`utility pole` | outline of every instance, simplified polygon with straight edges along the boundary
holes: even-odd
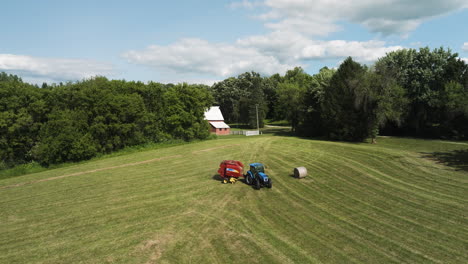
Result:
[[[257,125],[257,129],[259,132],[259,126],[258,111],[258,104],[256,104],[256,111]]]

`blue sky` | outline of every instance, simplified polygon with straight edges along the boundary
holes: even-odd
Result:
[[[2,0],[0,7],[0,71],[20,75],[25,80],[33,83],[71,81],[102,75],[112,79],[166,82],[184,82],[209,84],[246,71],[255,71],[265,75],[284,72],[296,66],[300,66],[313,75],[323,66],[336,67],[347,56],[370,65],[378,58],[393,50],[428,46],[432,48],[443,46],[459,54],[460,58],[468,60],[468,0],[383,0],[379,1],[365,0],[323,0],[307,1],[303,0],[213,1],[146,1],[142,0],[122,1],[21,0]]]

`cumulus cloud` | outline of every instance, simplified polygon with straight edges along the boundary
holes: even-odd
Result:
[[[386,53],[404,48],[400,46],[385,46],[386,42],[373,40],[367,41],[355,41],[335,40],[327,41],[313,40],[301,34],[274,32],[268,35],[254,36],[236,41],[239,45],[247,47],[254,47],[269,55],[278,57],[280,62],[286,62],[289,64],[296,64],[301,61],[315,60],[319,59],[342,58],[350,56],[361,62],[372,62],[385,55]]]
[[[113,74],[113,67],[109,64],[90,60],[78,59],[48,58],[35,57],[23,55],[5,54],[0,54],[0,71],[5,71],[21,75],[33,80],[73,81],[100,75],[104,76]]]
[[[468,52],[468,42],[465,42],[462,47],[462,50],[466,52]]]
[[[200,74],[218,77],[226,77],[253,70],[265,74],[282,73],[295,66],[305,66],[311,61],[335,59],[341,60],[348,56],[365,63],[371,63],[389,52],[404,48],[397,45],[389,45],[385,42],[376,40],[360,41],[336,40],[324,40],[324,37],[341,30],[344,22],[356,23],[365,27],[371,32],[387,35],[393,34],[404,36],[414,30],[422,23],[430,19],[463,9],[468,7],[468,0],[448,0],[444,1],[428,0],[407,1],[403,0],[357,0],[349,1],[327,0],[306,1],[302,0],[267,0],[255,1],[243,0],[230,4],[232,8],[245,8],[258,10],[258,17],[270,32],[263,35],[250,36],[239,39],[234,43],[213,43],[200,39],[182,39],[168,45],[153,45],[141,50],[131,50],[121,55],[129,62],[144,65],[175,74],[182,78],[188,74]],[[467,50],[465,42],[463,49]]]
[[[248,71],[255,71],[268,75],[276,73],[282,73],[296,66],[304,66],[307,61],[335,58],[340,59],[350,56],[361,62],[372,62],[389,52],[403,47],[397,46],[386,46],[385,42],[372,40],[364,42],[339,40],[327,41],[315,41],[297,33],[289,33],[273,32],[266,35],[261,35],[240,39],[235,44],[212,43],[199,39],[183,39],[167,46],[154,45],[142,50],[134,50],[126,52],[122,56],[132,63],[144,65],[175,74],[184,75],[196,73],[225,77],[232,76]]]
[[[291,31],[303,32],[312,35],[325,35],[340,30],[338,23],[342,21],[346,21],[359,24],[364,26],[372,32],[377,32],[386,35],[392,34],[405,35],[417,28],[420,24],[432,18],[447,14],[468,7],[468,0],[448,0],[444,1],[432,0],[416,0],[412,1],[400,0],[383,0],[379,1],[369,0],[340,1],[336,0],[318,0],[314,1],[294,0],[266,0],[262,3],[270,10],[265,13],[258,15],[259,18],[265,20],[265,25],[270,28]]]
[[[125,53],[122,56],[132,63],[141,64],[168,71],[181,74],[188,73],[208,74],[225,77],[241,73],[246,71],[255,70],[265,74],[271,74],[284,71],[293,66],[281,63],[276,57],[261,52],[255,48],[243,47],[236,45],[210,43],[204,40],[191,38],[189,39],[184,39],[167,46],[163,46],[153,45],[143,50],[137,51],[133,50]]]

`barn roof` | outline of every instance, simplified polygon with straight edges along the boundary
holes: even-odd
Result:
[[[217,121],[219,122],[208,122],[215,128],[230,128],[227,124],[221,121]]]
[[[205,112],[205,119],[209,121],[223,121],[224,119],[223,115],[222,114],[219,106],[212,106],[209,110]]]

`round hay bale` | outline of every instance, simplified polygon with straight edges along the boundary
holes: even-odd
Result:
[[[307,169],[304,167],[296,167],[298,168],[294,168],[294,177],[299,178],[303,178],[307,176]]]

